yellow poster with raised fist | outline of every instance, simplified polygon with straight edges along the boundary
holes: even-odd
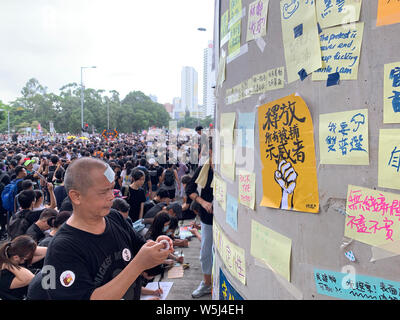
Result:
[[[294,94],[266,104],[259,107],[258,112],[260,148],[261,161],[263,165],[262,173],[263,187],[263,196],[260,206],[315,213],[319,212],[319,200],[314,141],[314,134],[312,118],[305,102],[299,95]]]

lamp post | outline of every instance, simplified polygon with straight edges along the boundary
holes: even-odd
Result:
[[[202,32],[206,32],[207,30],[207,29],[203,27],[199,27],[198,26],[197,31]],[[197,127],[199,124],[199,108],[197,104]],[[205,99],[204,98],[204,97],[203,98],[203,103]],[[204,70],[203,71],[203,77],[204,75]],[[203,96],[204,96],[204,90],[203,91]],[[203,82],[204,84],[204,80],[203,78]],[[204,68],[204,66],[202,67]],[[203,107],[204,109],[204,106]]]
[[[83,80],[83,69],[90,68],[96,68],[96,66],[87,67],[83,66],[85,67],[81,67],[81,130],[83,130],[84,120],[83,112],[84,98]]]

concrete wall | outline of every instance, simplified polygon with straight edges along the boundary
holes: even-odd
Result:
[[[225,221],[226,214],[218,204],[214,202],[214,218],[225,234],[232,242],[245,250],[247,281],[246,286],[232,276],[224,265],[219,254],[215,254],[217,278],[220,266],[230,282],[245,299],[333,299],[327,296],[317,294],[314,278],[314,268],[318,268],[340,272],[346,265],[352,265],[359,274],[396,281],[400,281],[398,267],[400,260],[398,256],[371,262],[371,246],[354,240],[347,248],[353,251],[358,261],[351,263],[344,255],[343,244],[345,216],[333,207],[344,207],[349,183],[378,190],[378,146],[379,128],[399,128],[399,125],[383,124],[383,76],[384,64],[392,62],[400,61],[400,23],[376,28],[377,0],[364,0],[362,6],[360,20],[365,23],[358,75],[358,80],[342,81],[337,86],[327,87],[325,81],[312,81],[310,76],[303,81],[297,80],[281,89],[258,95],[254,95],[239,102],[225,105],[225,90],[231,88],[254,75],[276,67],[286,66],[282,39],[279,0],[269,0],[269,8],[265,51],[262,52],[254,40],[248,43],[248,52],[226,65],[226,80],[218,91],[217,102],[216,122],[219,129],[221,112],[256,112],[255,139],[256,207],[254,211],[239,204],[238,211],[238,230],[234,231]],[[259,137],[256,106],[287,96],[296,92],[304,99],[309,108],[314,126],[314,138],[318,180],[320,211],[316,214],[282,210],[258,206],[263,194],[259,142]],[[319,152],[319,114],[360,109],[369,108],[369,148],[370,166],[333,165],[320,165]],[[291,268],[291,282],[282,281],[268,268],[259,264],[250,253],[251,225],[252,219],[292,239]],[[247,24],[247,11],[251,0],[241,0],[246,13],[242,20],[242,30],[241,45],[245,44],[245,31]],[[237,178],[233,182],[226,179],[228,192],[233,196],[238,197],[238,183]],[[220,0],[219,17],[229,8],[229,0]],[[218,34],[215,38],[215,60],[218,64],[219,55]],[[394,192],[394,190],[379,188],[380,190]],[[227,52],[227,43],[223,47]],[[215,171],[219,173],[219,165]],[[218,20],[215,26],[219,28]]]

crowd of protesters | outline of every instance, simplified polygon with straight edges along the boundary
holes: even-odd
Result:
[[[194,225],[193,232],[201,241],[200,258],[204,279],[192,295],[195,299],[211,292],[213,198],[212,185],[213,175],[211,135],[204,134],[201,127],[197,127],[195,139],[166,134],[151,136],[144,134],[123,135],[111,141],[97,136],[81,139],[63,137],[47,140],[14,141],[0,144],[0,237],[0,299],[139,299],[141,294],[161,294],[160,289],[151,292],[144,288],[145,284],[164,271],[170,260],[183,263],[183,257],[174,255],[174,247],[188,245],[187,240],[176,237],[180,220],[199,218],[202,223]]]

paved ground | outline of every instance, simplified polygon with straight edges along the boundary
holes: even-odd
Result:
[[[200,249],[200,241],[194,236],[189,242],[189,246],[185,248],[176,248],[179,252],[182,249],[184,256],[184,263],[189,263],[190,268],[184,270],[184,274],[183,278],[168,279],[168,274],[166,272],[162,281],[166,281],[174,283],[168,295],[167,300],[211,300],[211,294],[206,295],[202,297],[196,299],[192,298],[191,294],[198,286],[203,278],[199,259]],[[189,224],[190,221],[185,220],[183,224]],[[155,281],[157,281],[159,277],[155,277]]]

